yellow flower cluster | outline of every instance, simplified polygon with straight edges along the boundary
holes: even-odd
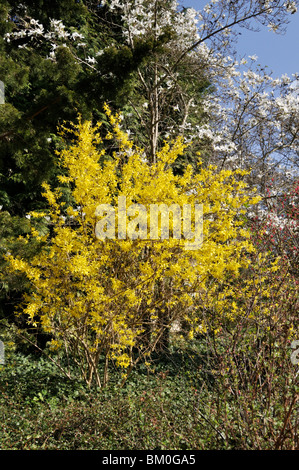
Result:
[[[247,195],[241,172],[219,171],[214,167],[202,168],[200,161],[196,172],[189,165],[182,176],[174,175],[171,164],[186,150],[182,139],[166,143],[156,156],[156,163],[151,165],[144,162],[143,150],[133,145],[127,134],[121,130],[119,118],[105,107],[112,129],[106,137],[115,139],[117,149],[112,158],[105,155],[104,143],[100,135],[101,125],[93,126],[89,121],[72,124],[74,140],[71,145],[58,153],[59,162],[66,174],[60,177],[60,184],[70,187],[74,206],[65,208],[59,188],[53,190],[45,182],[44,195],[49,205],[49,215],[55,231],[43,252],[29,262],[7,256],[12,270],[25,272],[32,284],[32,296],[25,299],[27,304],[24,311],[32,322],[39,321],[44,329],[53,335],[53,348],[66,343],[69,349],[74,348],[73,355],[86,361],[89,379],[97,374],[97,364],[101,356],[115,361],[123,368],[132,365],[132,347],[139,347],[144,353],[154,346],[163,326],[169,328],[174,321],[188,318],[192,327],[190,337],[203,322],[190,312],[193,300],[199,291],[204,291],[211,277],[221,280],[229,272],[236,274],[246,262],[242,254],[253,250],[243,226],[242,217],[246,206],[257,201]],[[119,196],[125,196],[127,208],[132,204],[142,204],[150,214],[151,204],[203,205],[203,244],[196,250],[184,250],[185,237],[164,239],[118,238],[117,230],[114,239],[99,240],[96,236],[95,229],[99,219],[96,210],[100,203],[116,207]],[[170,234],[174,224],[170,220]],[[116,219],[121,216],[116,212]]]

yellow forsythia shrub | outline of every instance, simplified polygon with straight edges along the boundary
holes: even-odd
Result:
[[[60,184],[69,186],[74,203],[68,207],[62,202],[59,188],[52,189],[47,183],[42,186],[50,209],[47,213],[31,213],[32,217],[49,217],[53,228],[51,238],[43,237],[34,229],[30,236],[45,240],[45,249],[29,262],[7,255],[11,270],[25,272],[33,287],[30,295],[25,296],[23,312],[32,324],[40,324],[44,331],[52,335],[52,348],[65,348],[78,363],[87,382],[95,380],[98,386],[105,384],[108,376],[108,363],[113,360],[119,367],[130,368],[141,354],[147,355],[156,347],[163,332],[175,321],[188,321],[192,331],[201,326],[201,319],[192,314],[192,304],[205,289],[210,277],[220,279],[229,272],[237,274],[245,259],[241,254],[253,250],[241,218],[246,206],[257,201],[249,196],[240,171],[218,171],[213,167],[203,168],[199,161],[196,173],[189,165],[182,176],[174,175],[171,165],[186,147],[181,139],[166,143],[156,156],[156,163],[149,166],[142,149],[134,146],[120,126],[120,118],[105,107],[112,129],[103,140],[101,124],[95,125],[80,120],[69,129],[62,129],[62,133],[73,133],[73,142],[58,154],[59,163],[64,169],[64,175],[60,177]],[[184,222],[182,213],[169,219],[169,238],[163,236],[161,213],[150,232],[149,224],[153,211],[161,204],[178,208],[189,207],[192,213],[190,228],[183,232]],[[187,234],[196,236],[196,223],[201,221],[196,220],[195,207],[203,212],[203,241],[196,245]],[[104,143],[105,139],[114,139],[117,150],[110,157],[106,154]],[[100,377],[98,365],[100,360],[105,361],[104,374]],[[143,213],[143,218],[135,217],[138,207]],[[119,200],[123,205],[123,212],[119,212]],[[125,212],[127,218],[120,228]]]

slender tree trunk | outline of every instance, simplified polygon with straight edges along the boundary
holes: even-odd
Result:
[[[153,74],[154,73],[152,89],[151,89],[149,98],[151,118],[150,129],[150,147],[152,163],[156,163],[156,154],[158,142],[159,126],[159,104],[158,81],[158,67],[155,59]],[[155,5],[154,15],[155,15],[154,27],[155,41],[157,41],[157,21],[158,3],[156,0]]]
[[[154,66],[154,79],[153,88],[151,92],[150,99],[151,125],[150,123],[150,147],[152,163],[156,163],[156,155],[158,142],[159,128],[159,105],[158,86],[157,88],[158,80],[158,76],[157,63]]]

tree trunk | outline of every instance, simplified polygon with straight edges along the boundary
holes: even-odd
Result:
[[[153,88],[151,91],[149,99],[150,105],[151,120],[150,127],[150,145],[151,159],[152,163],[156,164],[156,155],[158,142],[159,128],[159,106],[158,85],[157,66],[155,63],[154,68],[154,79]]]

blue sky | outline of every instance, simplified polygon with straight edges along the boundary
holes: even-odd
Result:
[[[286,73],[290,76],[295,73],[299,74],[299,10],[297,13],[289,16],[290,22],[284,35],[272,33],[267,27],[260,27],[260,32],[252,32],[243,28],[238,30],[243,33],[238,37],[240,38],[237,46],[237,50],[240,56],[257,55],[258,57],[257,63],[268,67],[269,72],[272,71],[274,76],[280,76]],[[180,0],[181,5],[193,7],[199,11],[209,1],[195,0]]]

